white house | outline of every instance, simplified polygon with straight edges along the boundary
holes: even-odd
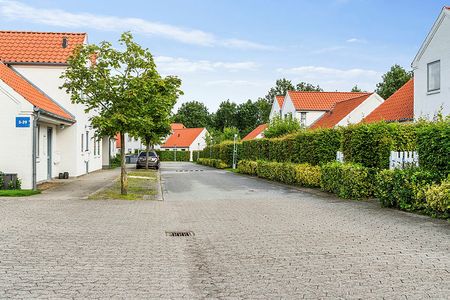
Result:
[[[284,100],[285,97],[281,95],[277,96],[276,96],[273,102],[271,110],[269,117],[270,120],[276,117],[282,117],[282,108]]]
[[[309,127],[323,116],[327,112],[331,110],[336,103],[342,101],[363,96],[369,96],[371,93],[353,92],[317,92],[295,91],[288,91],[285,97],[281,112],[283,118],[287,117],[291,117],[299,121],[303,127]]]
[[[206,138],[208,131],[204,128],[183,128],[181,129],[175,129],[172,134],[161,147],[161,150],[170,151],[191,151],[191,161],[192,159],[192,151],[203,150],[206,146]]]
[[[445,116],[450,114],[450,7],[444,7],[419,50],[412,63],[412,67],[414,71],[414,116],[416,119],[420,117],[433,117],[442,107],[442,112]]]
[[[369,115],[376,109],[383,104],[384,100],[382,97],[375,93],[364,95],[335,103],[331,109],[325,113],[316,121],[309,128],[332,128],[338,126],[344,126],[361,122],[363,118]]]
[[[2,143],[0,150],[0,171],[7,173],[17,173],[22,180],[24,188],[31,188],[34,182],[39,182],[56,177],[59,173],[68,172],[70,176],[79,176],[100,169],[109,163],[110,151],[114,146],[108,138],[100,140],[93,139],[95,134],[88,119],[90,116],[85,113],[83,105],[71,103],[70,95],[59,88],[64,81],[60,77],[67,66],[67,60],[76,46],[87,43],[87,35],[83,33],[63,33],[0,31],[0,59],[1,63],[0,100],[2,107],[0,114],[0,139]]]

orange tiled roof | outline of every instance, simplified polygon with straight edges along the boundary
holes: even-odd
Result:
[[[0,61],[7,63],[67,63],[67,60],[77,46],[83,44],[86,39],[86,33],[67,33],[45,32],[6,31],[0,31]],[[67,46],[63,48],[63,38],[67,39]]]
[[[276,96],[276,99],[280,108],[283,106],[285,96],[279,95],[280,96]]]
[[[332,128],[335,126],[344,118],[368,98],[372,95],[370,94],[335,103],[335,105],[318,120],[314,123],[312,125],[310,128],[314,129],[319,128]]]
[[[267,129],[268,125],[269,124],[262,124],[258,126],[241,140],[245,141],[255,139],[257,136],[265,130]]]
[[[186,127],[181,123],[171,123],[171,128],[172,132],[173,130],[182,129]]]
[[[326,111],[331,109],[335,103],[357,97],[365,95],[369,95],[369,93],[357,92],[316,92],[294,91],[289,91],[288,93],[293,103],[296,110],[307,110]]]
[[[184,128],[182,129],[177,129],[173,131],[173,133],[161,147],[162,148],[183,148],[190,147],[194,141],[200,134],[205,128]]]
[[[381,121],[383,120],[388,121],[401,121],[412,120],[414,117],[414,81],[415,80],[411,79],[397,91],[392,95],[384,102],[368,115],[368,116],[362,120],[367,123]]]
[[[33,105],[45,111],[67,120],[75,122],[74,118],[61,107],[41,91],[34,86],[29,82],[5,64],[0,61],[0,79],[4,82]]]

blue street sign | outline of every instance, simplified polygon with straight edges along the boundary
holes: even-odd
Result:
[[[30,117],[16,117],[16,128],[19,127],[30,127]]]

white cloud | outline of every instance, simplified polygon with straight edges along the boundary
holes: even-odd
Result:
[[[228,87],[237,86],[261,86],[258,83],[245,80],[213,80],[215,81],[211,81],[205,82],[205,85],[210,86],[224,86]]]
[[[326,90],[332,91],[335,90],[340,90],[344,91],[349,89],[356,84],[360,87],[367,90],[373,90],[375,85],[380,79],[381,73],[373,70],[361,69],[356,68],[350,69],[340,69],[316,66],[299,66],[301,67],[287,68],[283,68],[277,69],[277,72],[285,76],[289,76],[294,77],[294,81],[306,81],[314,84],[318,84]]]
[[[105,31],[121,32],[130,30],[140,34],[157,36],[178,41],[179,42],[203,46],[219,46],[233,48],[246,49],[265,50],[274,49],[273,47],[249,41],[237,39],[222,39],[217,37],[213,34],[200,30],[184,28],[156,22],[153,22],[138,18],[123,18],[85,13],[72,13],[58,9],[46,9],[33,7],[17,1],[0,0],[0,16],[7,19],[25,21],[37,24],[42,24],[67,28],[90,28]]]
[[[355,38],[351,38],[347,40],[346,41],[346,42],[351,43],[367,43],[367,41],[363,39]]]
[[[244,62],[222,62],[218,61],[216,62],[205,60],[201,60],[195,61],[184,58],[165,56],[155,56],[155,62],[162,73],[169,73],[173,74],[184,73],[205,72],[226,71],[234,72],[235,71],[250,71],[258,69],[258,64],[250,61]]]

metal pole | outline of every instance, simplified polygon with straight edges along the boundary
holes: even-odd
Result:
[[[212,157],[212,152],[213,138],[211,138],[211,142],[209,148],[210,146],[210,160]]]
[[[233,163],[232,165],[233,169],[236,169],[236,144],[237,134],[234,134],[233,147]]]
[[[37,163],[37,159],[36,154],[37,156],[36,150],[38,146],[37,143],[37,123],[39,119],[40,115],[39,109],[35,107],[34,108],[33,116],[32,133],[32,188],[33,190],[37,190],[37,170],[36,172],[37,167],[36,165]]]
[[[174,161],[176,161],[177,150],[177,146],[175,144],[175,152],[174,157]]]

